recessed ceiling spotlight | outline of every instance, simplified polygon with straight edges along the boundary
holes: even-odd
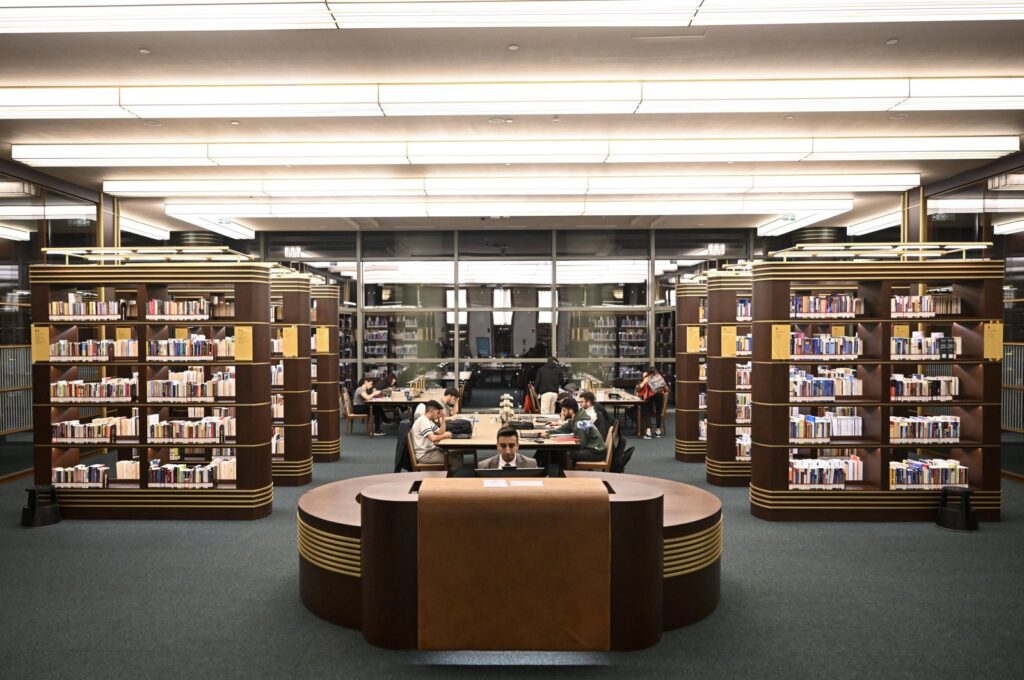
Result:
[[[507,50],[510,51],[515,52],[520,50],[520,46],[517,44],[512,43],[507,46]]]
[[[162,126],[162,122],[158,120],[146,120],[142,122],[144,126],[153,127],[158,127]]]
[[[240,121],[236,120],[232,120],[231,122],[230,120],[230,125],[234,126],[238,126],[241,124]]]
[[[888,46],[894,46],[900,43],[898,38],[891,38],[886,40],[884,44]]]
[[[148,48],[142,47],[137,50],[140,54],[144,55],[148,55],[152,54],[152,50]]]
[[[505,119],[501,117],[493,117],[488,119],[488,123],[493,124],[503,124],[505,123]]]
[[[909,118],[909,113],[893,113],[888,117],[892,120],[901,120]]]

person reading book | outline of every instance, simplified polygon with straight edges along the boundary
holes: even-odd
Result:
[[[477,468],[482,469],[503,469],[526,468],[537,468],[538,464],[535,459],[519,454],[519,438],[518,431],[510,427],[504,427],[497,432],[496,443],[498,454],[481,462]]]
[[[561,413],[565,422],[561,425],[550,430],[549,434],[555,435],[564,434],[574,436],[579,442],[579,448],[571,452],[571,457],[574,462],[582,461],[589,462],[605,460],[604,442],[597,427],[581,409],[575,399],[568,398],[561,401]]]

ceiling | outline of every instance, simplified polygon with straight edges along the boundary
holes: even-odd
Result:
[[[1024,76],[1024,21],[975,22],[702,27],[681,29],[437,29],[48,34],[3,35],[0,41],[0,86],[247,84],[853,77]],[[371,118],[246,118],[233,125],[226,119],[172,119],[150,128],[140,120],[0,120],[0,156],[10,158],[10,144],[37,143],[285,141],[300,140],[627,138],[972,135],[1020,135],[1024,130],[1024,110],[911,112],[908,118],[892,119],[884,112],[725,114],[580,115],[512,116],[512,123],[491,124],[486,116],[438,116]],[[925,184],[986,164],[986,160],[926,160],[776,163],[730,163],[585,165],[367,166],[150,168],[46,168],[44,172],[97,190],[108,179],[286,177],[376,177],[546,175],[682,174],[920,173]],[[635,226],[663,228],[752,228],[765,221],[761,216],[710,216],[567,218],[540,217],[485,221],[476,218],[316,219],[239,219],[256,230],[296,230],[454,226],[469,228]],[[854,197],[854,209],[826,222],[843,226],[898,208],[899,194],[820,194],[813,197]],[[122,210],[127,215],[173,229],[196,229],[164,215],[160,199],[123,199]]]

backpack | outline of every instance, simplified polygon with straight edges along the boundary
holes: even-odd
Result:
[[[659,373],[654,373],[649,379],[647,385],[650,390],[655,394],[663,391],[668,386],[663,376]]]

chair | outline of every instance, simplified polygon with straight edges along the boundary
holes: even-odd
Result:
[[[541,397],[537,392],[537,388],[533,383],[529,383],[529,413],[541,413]]]
[[[617,433],[619,428],[619,423],[617,419],[613,421],[606,438],[606,456],[604,461],[588,462],[579,461],[575,463],[575,470],[585,470],[611,472],[612,463],[614,454]]]
[[[413,444],[413,436],[411,430],[411,422],[410,425],[410,431],[406,434],[406,438],[408,450],[408,456],[411,468],[413,472],[430,471],[446,471],[447,467],[444,463],[430,464],[419,463],[416,458],[415,452],[415,448]]]
[[[361,420],[365,421],[366,427],[370,428],[369,419],[369,413],[365,414],[355,413],[352,408],[352,404],[347,389],[341,388],[341,394],[347,422],[347,433],[351,435],[353,431],[353,425],[355,420]]]
[[[412,471],[414,469],[410,459],[410,445],[409,436],[411,431],[412,421],[408,420],[403,420],[398,425],[394,468],[393,472],[397,473],[406,470]]]

